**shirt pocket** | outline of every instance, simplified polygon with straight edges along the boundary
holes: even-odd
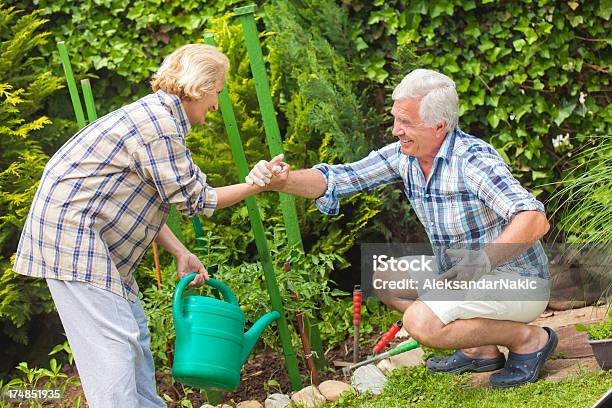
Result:
[[[432,196],[434,204],[435,219],[443,235],[454,237],[464,236],[466,232],[464,224],[464,198],[461,194],[455,193],[439,193]],[[451,238],[450,241],[456,241],[456,239]]]

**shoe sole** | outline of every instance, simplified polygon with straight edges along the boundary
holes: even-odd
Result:
[[[469,366],[464,366],[449,370],[443,371],[445,370],[433,370],[427,367],[427,370],[431,373],[437,373],[454,374],[459,375],[468,372],[483,372],[496,371],[502,368],[505,365],[493,364],[488,365],[476,368],[472,368]]]

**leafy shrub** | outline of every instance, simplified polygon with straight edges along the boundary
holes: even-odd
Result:
[[[35,54],[35,50],[46,43],[47,33],[41,32],[40,28],[47,21],[40,18],[38,12],[27,14],[13,7],[6,7],[0,4],[0,273],[0,324],[2,336],[20,344],[28,344],[29,321],[33,315],[50,312],[53,308],[46,285],[40,280],[26,279],[13,273],[10,259],[16,250],[22,228],[44,167],[48,159],[48,151],[55,143],[54,134],[49,132],[51,120],[40,113],[46,99],[61,87],[59,79],[48,72],[34,74],[33,66],[41,61]],[[10,363],[8,356],[14,355],[16,349],[15,345],[8,344],[3,348],[1,360]]]

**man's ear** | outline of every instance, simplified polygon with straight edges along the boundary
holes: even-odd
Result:
[[[444,137],[446,134],[447,121],[443,120],[442,121],[438,123],[435,127],[436,136],[440,138]]]

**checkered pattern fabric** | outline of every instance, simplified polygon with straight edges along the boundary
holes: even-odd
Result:
[[[216,191],[206,184],[206,177],[193,162],[185,143],[185,137],[191,128],[179,97],[161,90],[98,119],[77,133],[52,157],[46,166],[23,229],[13,268],[15,272],[30,276],[87,282],[97,287],[108,290],[132,301],[137,299],[138,287],[133,274],[143,255],[166,221],[171,205],[175,205],[179,211],[190,216],[200,214],[211,215],[216,206]]]
[[[380,185],[403,181],[404,192],[426,230],[436,256],[440,273],[447,271],[457,261],[446,256],[444,252],[447,248],[469,247],[473,249],[488,243],[498,237],[514,215],[521,211],[532,210],[545,212],[543,204],[521,186],[511,173],[507,165],[491,145],[458,129],[448,133],[435,157],[429,179],[426,180],[417,159],[401,153],[399,142],[393,143],[371,153],[365,158],[354,163],[339,165],[319,164],[313,167],[320,171],[327,181],[328,187],[325,194],[315,201],[317,208],[325,214],[338,214],[340,199],[349,195],[372,189]],[[548,279],[547,258],[539,241],[514,259],[498,267],[499,270],[518,273],[524,276],[536,276]]]

